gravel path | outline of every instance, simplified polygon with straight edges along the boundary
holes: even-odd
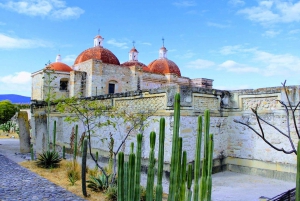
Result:
[[[13,201],[17,200],[28,201],[81,201],[85,200],[68,191],[58,186],[30,171],[22,167],[13,161],[9,159],[2,155],[0,155],[0,201]]]

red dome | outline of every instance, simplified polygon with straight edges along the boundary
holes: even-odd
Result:
[[[72,68],[65,64],[61,62],[53,62],[55,63],[51,63],[48,67],[50,67],[50,70],[59,71],[69,72],[72,71]]]
[[[151,72],[156,73],[164,74],[169,73],[173,73],[179,75],[177,76],[181,76],[181,73],[178,66],[172,61],[165,58],[163,58],[155,60],[148,65],[148,69],[149,68]]]
[[[146,65],[140,62],[136,61],[126,61],[128,62],[124,62],[124,63],[120,65],[123,66],[127,66],[128,67],[136,65],[143,67],[148,67]]]
[[[118,65],[120,65],[118,58],[109,50],[105,48],[99,46],[95,46],[97,47],[90,48],[82,52],[76,59],[74,63],[74,65],[86,61],[90,59],[93,59],[102,60],[103,63],[113,64]]]

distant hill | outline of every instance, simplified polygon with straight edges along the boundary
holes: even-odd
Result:
[[[17,103],[20,104],[30,104],[31,97],[24,96],[13,94],[0,94],[0,101],[5,100],[10,100],[12,103],[17,104]]]

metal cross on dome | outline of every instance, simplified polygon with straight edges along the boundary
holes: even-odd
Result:
[[[165,40],[163,36],[162,38],[163,44],[163,48],[164,46],[164,40]]]
[[[134,49],[135,47],[135,41],[132,41],[133,45]]]

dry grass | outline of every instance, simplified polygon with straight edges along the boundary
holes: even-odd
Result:
[[[49,169],[38,168],[33,161],[25,161],[20,163],[20,165],[32,171],[54,183],[77,195],[87,200],[94,201],[105,201],[105,196],[102,192],[98,193],[91,191],[87,188],[87,190],[89,197],[84,197],[82,193],[81,184],[82,186],[81,180],[77,181],[74,186],[71,186],[71,184],[68,179],[67,174],[68,167],[70,167],[70,161],[63,160],[60,164],[61,164],[59,168]]]
[[[9,133],[3,132],[1,129],[0,132],[0,139],[9,139],[14,138],[15,139],[19,139],[19,135],[16,133]]]

